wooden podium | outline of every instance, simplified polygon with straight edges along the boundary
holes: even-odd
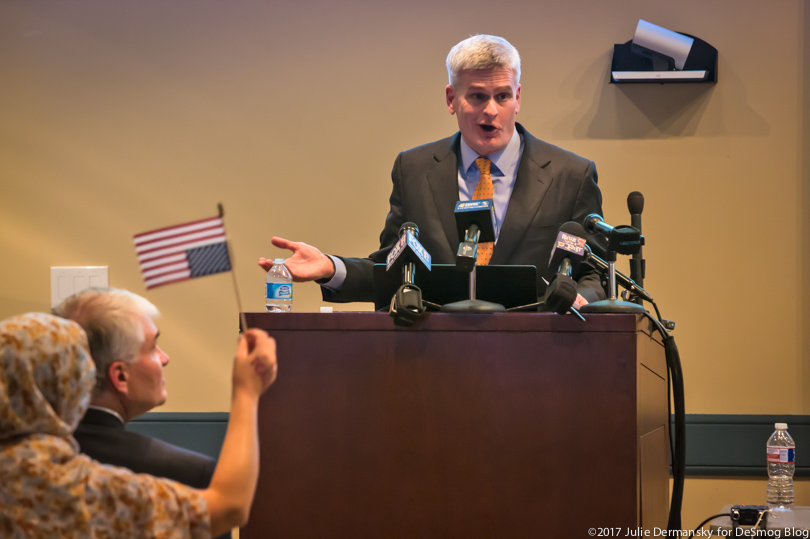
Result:
[[[249,523],[240,533],[242,539],[272,538],[587,537],[589,528],[666,528],[669,481],[666,368],[663,347],[644,316],[632,314],[590,314],[585,323],[570,315],[515,313],[480,315],[432,313],[412,328],[397,328],[386,313],[246,313],[248,326],[266,329],[278,342],[279,378],[260,403],[261,473]]]

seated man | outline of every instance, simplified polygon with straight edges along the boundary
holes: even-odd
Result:
[[[450,137],[403,152],[396,159],[392,173],[393,188],[390,198],[390,208],[380,239],[380,249],[364,259],[327,256],[313,246],[273,237],[274,246],[294,251],[285,263],[296,281],[316,280],[321,284],[324,300],[337,302],[373,301],[372,270],[374,263],[382,263],[397,241],[401,224],[410,221],[417,225],[420,232],[419,240],[437,264],[453,264],[460,239],[455,225],[454,209],[457,201],[491,198],[494,202],[496,242],[479,246],[478,264],[533,265],[537,268],[538,291],[541,295],[556,274],[557,268],[549,268],[550,254],[560,226],[567,221],[581,222],[590,213],[601,214],[601,195],[594,163],[534,137],[515,119],[521,107],[520,58],[517,50],[506,40],[498,36],[476,35],[460,42],[450,50],[446,60],[449,82],[444,92],[449,113],[457,117],[459,131]],[[606,298],[599,273],[583,265],[576,277],[580,304]],[[260,258],[259,264],[266,272],[272,265],[272,260]]]
[[[225,533],[248,522],[259,474],[258,406],[260,397],[277,377],[275,341],[262,330],[249,329],[239,338],[232,373],[232,403],[220,460],[207,489],[196,489],[171,480],[103,464],[79,452],[73,433],[89,402],[97,374],[85,333],[76,322],[41,313],[29,313],[0,321],[0,522],[0,535],[4,538],[48,539],[59,538],[207,538]]]
[[[164,403],[167,398],[162,369],[169,363],[169,357],[157,343],[159,332],[153,321],[159,314],[157,308],[144,298],[124,290],[91,288],[81,291],[66,299],[54,309],[54,314],[78,322],[87,334],[91,355],[96,365],[96,382],[89,408],[74,433],[82,452],[102,463],[125,467],[135,472],[171,479],[199,489],[208,488],[216,463],[211,457],[124,429],[124,424]]]

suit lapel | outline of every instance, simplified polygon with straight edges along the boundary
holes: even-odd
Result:
[[[455,253],[459,242],[454,213],[455,204],[459,199],[458,176],[458,153],[460,134],[456,135],[447,139],[447,146],[438,149],[434,154],[435,165],[427,171],[426,178],[432,193],[436,211],[447,239],[451,251]]]
[[[535,138],[518,124],[518,129],[524,138],[524,149],[518,170],[517,177],[497,243],[494,248],[490,264],[507,264],[516,248],[521,243],[541,205],[544,198],[554,179],[546,168],[551,160],[543,154],[542,149]]]

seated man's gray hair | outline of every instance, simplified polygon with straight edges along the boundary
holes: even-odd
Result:
[[[501,68],[512,69],[515,74],[515,82],[519,83],[521,74],[520,57],[518,52],[506,39],[496,36],[480,34],[464,40],[454,46],[450,51],[446,60],[446,65],[450,84],[455,85],[460,72],[466,70],[496,69]]]
[[[53,309],[53,314],[79,323],[86,332],[91,355],[96,365],[96,390],[101,391],[107,388],[107,375],[111,364],[116,361],[130,362],[135,359],[145,338],[139,318],[143,316],[155,319],[159,314],[158,309],[150,302],[144,298],[125,290],[110,288],[88,288],[70,296]]]

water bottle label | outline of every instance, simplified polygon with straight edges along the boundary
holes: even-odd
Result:
[[[280,283],[266,283],[266,298],[271,299],[292,299],[292,285],[288,284]]]
[[[795,452],[795,448],[788,448],[769,446],[767,448],[767,463],[794,463]]]

